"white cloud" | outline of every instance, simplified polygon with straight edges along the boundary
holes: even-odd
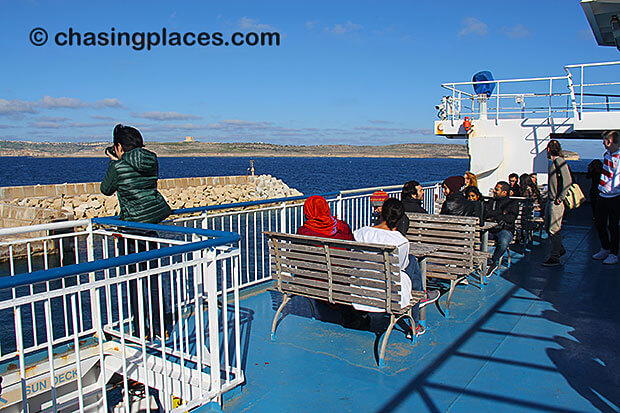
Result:
[[[238,27],[243,30],[263,30],[276,31],[275,27],[267,24],[259,23],[258,20],[246,17],[242,17],[238,23]]]
[[[463,20],[463,27],[459,33],[459,36],[469,35],[470,34],[474,34],[482,36],[486,35],[488,32],[488,26],[483,22],[473,17],[468,17]]]
[[[38,121],[36,122],[32,122],[28,125],[31,127],[39,129],[56,129],[61,128],[65,126],[60,123],[56,122],[42,121]]]
[[[512,27],[508,28],[504,30],[507,36],[514,39],[526,37],[530,35],[531,34],[528,28],[526,27],[522,24],[518,24]]]
[[[0,98],[0,116],[4,115],[13,116],[21,115],[25,113],[37,113],[36,104],[33,102],[18,100],[8,100]]]
[[[193,115],[180,113],[171,111],[167,112],[155,111],[147,112],[138,114],[134,114],[133,116],[146,119],[162,121],[181,120],[196,119],[200,119],[201,117]]]
[[[68,97],[54,97],[46,95],[41,99],[37,101],[26,101],[17,99],[9,100],[0,98],[0,116],[7,116],[16,119],[22,119],[25,114],[37,114],[42,109],[79,109],[91,107],[94,108],[114,108],[123,107],[122,103],[117,98],[106,98],[93,103],[80,100],[80,99]],[[38,120],[52,122],[65,121],[69,118],[52,117],[52,118],[43,117]]]
[[[46,95],[40,101],[39,106],[46,108],[76,108],[87,107],[89,103],[87,103],[75,98],[65,97],[60,97],[56,98]]]
[[[122,108],[123,106],[119,99],[115,98],[105,98],[96,102],[95,101],[95,106],[98,107],[118,108]]]
[[[340,24],[335,24],[332,28],[326,27],[324,32],[331,33],[339,35],[361,30],[363,28],[361,25],[353,23],[352,21],[347,21],[346,23]]]
[[[64,117],[54,117],[46,116],[42,116],[38,118],[39,121],[58,122],[63,122],[69,120],[70,120],[70,118]]]
[[[115,118],[108,116],[97,115],[93,115],[92,118],[101,120],[105,120],[114,121],[115,119]]]

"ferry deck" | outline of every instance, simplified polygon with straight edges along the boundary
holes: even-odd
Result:
[[[459,284],[452,298],[449,318],[445,316],[446,285],[428,283],[444,293],[437,303],[426,308],[426,332],[413,344],[397,328],[390,337],[383,366],[377,355],[388,321],[382,314],[373,314],[369,329],[359,330],[341,327],[336,310],[317,302],[318,316],[314,317],[308,300],[296,296],[285,308],[272,341],[270,325],[283,297],[271,289],[270,257],[264,231],[292,233],[303,223],[303,197],[177,210],[167,225],[137,224],[106,218],[0,229],[0,408],[4,412],[54,411],[219,411],[434,411],[620,411],[620,271],[618,265],[605,265],[589,258],[600,248],[588,205],[566,213],[563,230],[566,253],[561,267],[541,267],[546,257],[546,239],[535,238],[531,248],[512,251],[512,263],[488,279],[484,288],[471,277],[468,285]],[[442,99],[440,118],[434,125],[437,135],[467,139],[471,170],[478,174],[482,193],[511,172],[539,172],[540,183],[546,183],[547,158],[544,148],[549,139],[599,138],[601,129],[620,129],[619,92],[600,92],[600,87],[618,87],[617,62],[565,66],[566,76],[478,82],[495,85],[497,91],[471,94],[472,82],[443,84],[450,94]],[[356,229],[370,223],[370,194],[379,187],[325,194],[333,213]],[[431,212],[441,195],[439,183],[425,185],[425,208]],[[600,81],[589,73],[598,69],[610,69],[612,80]],[[401,186],[382,188],[397,197]],[[512,89],[522,84],[533,86],[525,92]]]
[[[225,405],[224,411],[363,411],[367,412],[410,411],[536,411],[559,412],[616,411],[620,410],[620,303],[617,298],[620,291],[620,270],[589,258],[599,249],[599,242],[592,224],[591,211],[585,206],[567,215],[564,226],[564,242],[567,252],[563,267],[541,267],[546,251],[545,245],[538,245],[523,257],[516,253],[511,267],[492,277],[482,291],[474,284],[459,286],[454,296],[449,320],[431,306],[427,313],[427,332],[412,346],[403,334],[394,333],[387,348],[385,369],[377,366],[377,338],[387,324],[387,319],[375,314],[369,332],[342,328],[328,307],[322,320],[313,320],[305,299],[295,299],[287,308],[288,313],[278,327],[276,342],[270,340],[271,316],[279,303],[276,293],[261,291],[242,300],[242,307],[251,315],[245,371],[249,383],[243,386],[240,395]]]
[[[54,266],[51,252],[46,264],[34,258],[29,260],[31,284],[59,276],[49,272],[78,271],[85,282],[45,282],[49,288],[20,289],[19,259],[11,270],[19,274],[2,279],[4,291],[11,286],[18,299],[2,301],[2,385],[1,402],[6,404],[5,411],[102,411],[144,411],[147,405],[154,411],[220,410],[233,412],[248,411],[473,411],[497,409],[504,411],[618,411],[620,407],[620,358],[617,345],[620,335],[619,272],[617,266],[608,266],[589,258],[599,247],[588,204],[567,214],[563,227],[566,253],[563,267],[541,267],[546,255],[546,240],[535,237],[531,249],[511,252],[512,264],[489,278],[483,289],[472,276],[468,285],[458,285],[452,299],[449,318],[445,317],[446,284],[428,284],[444,293],[438,302],[427,307],[426,332],[413,345],[397,327],[390,337],[383,366],[379,367],[378,350],[389,318],[373,313],[370,329],[360,330],[341,327],[336,310],[317,302],[315,319],[307,299],[295,296],[283,312],[273,341],[270,334],[273,317],[283,297],[271,289],[268,261],[238,254],[248,248],[258,251],[265,245],[256,231],[220,241],[241,247],[218,250],[215,263],[232,262],[211,273],[207,260],[203,289],[197,286],[195,253],[176,255],[177,259],[159,259],[158,267],[124,272],[129,262],[151,261],[166,248],[97,260],[36,271],[38,265]],[[121,328],[119,320],[128,318],[126,285],[131,277],[145,283],[159,267],[163,298],[173,308],[173,325],[165,342],[132,337],[128,321]],[[91,253],[77,252],[74,260],[115,250],[106,243],[118,241],[122,227],[92,232],[104,247]],[[287,219],[289,228],[297,227],[301,202],[294,202]],[[269,204],[262,227],[269,230],[275,215]],[[79,248],[82,231],[53,236],[73,238]],[[214,236],[208,231],[187,227],[179,229],[188,233]],[[239,225],[215,215],[210,224]],[[108,218],[95,220],[100,227],[121,223]],[[259,218],[243,218],[240,223],[261,222],[266,211],[259,212]],[[149,385],[136,395],[132,388],[137,382]],[[368,190],[351,198],[354,205],[360,197],[368,199]],[[11,352],[12,338],[20,327],[22,331]],[[55,378],[56,399],[49,386],[52,374]],[[103,304],[101,319],[90,311]],[[54,339],[41,334],[49,331],[40,324],[51,327]],[[230,286],[228,295],[219,293],[224,285]],[[256,277],[251,279],[239,274],[240,270]],[[62,319],[74,328],[62,329]],[[185,247],[180,240],[170,248]],[[430,195],[439,186],[425,188]],[[197,320],[196,308],[205,309]],[[139,322],[145,325],[149,315]]]

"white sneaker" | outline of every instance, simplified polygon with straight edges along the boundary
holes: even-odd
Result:
[[[604,259],[603,264],[613,265],[618,263],[619,261],[618,256],[613,254],[609,254],[605,260]]]
[[[592,254],[592,259],[599,260],[605,260],[608,256],[610,252],[610,251],[605,249],[601,249],[599,252],[593,255]]]

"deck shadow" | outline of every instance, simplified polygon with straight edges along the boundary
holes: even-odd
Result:
[[[452,400],[446,409],[470,406],[469,402],[476,400],[476,406],[503,405],[516,409],[532,409],[544,411],[581,411],[584,401],[579,401],[579,395],[589,402],[590,407],[605,411],[618,411],[620,404],[620,359],[616,346],[620,339],[620,305],[616,297],[620,283],[617,269],[600,268],[602,264],[589,262],[589,254],[598,250],[597,239],[590,227],[576,224],[584,222],[584,211],[577,210],[566,218],[565,240],[569,254],[564,267],[549,268],[539,267],[545,256],[546,245],[538,245],[525,256],[513,256],[513,266],[501,273],[501,278],[513,284],[498,300],[436,358],[376,411],[389,412],[402,409],[406,400],[415,395],[425,403],[423,407],[430,411],[445,411],[445,400],[433,399],[433,393],[452,394]],[[569,385],[578,395],[564,394],[563,406],[555,404],[552,396],[537,399],[537,389],[501,394],[502,388],[487,387],[481,388],[476,381],[489,382],[479,376],[490,372],[484,367],[489,363],[508,366],[512,369],[523,369],[522,375],[531,375],[532,386],[536,386],[537,375],[543,381],[546,374],[561,374]],[[490,334],[499,335],[495,350],[489,355],[466,355],[484,363],[467,383],[460,385],[433,380],[433,375],[446,365],[467,352],[463,350],[476,334]],[[542,335],[530,334],[519,331],[496,331],[488,327],[494,316],[519,318],[511,330],[517,329],[532,319],[528,311],[536,311],[537,306],[546,308],[535,319],[542,320]],[[523,343],[536,342],[537,347],[545,347],[546,360],[541,364],[526,358],[537,353],[522,349],[521,358],[514,360],[496,356],[501,346],[506,353],[507,340],[513,340],[511,351]],[[523,314],[503,308],[516,306],[513,297],[524,309]],[[555,332],[555,326],[562,327],[574,340]],[[589,251],[586,262],[580,252],[584,249]],[[544,326],[552,326],[551,331],[545,331]],[[560,387],[562,380],[555,379]],[[535,296],[528,297],[526,291]]]

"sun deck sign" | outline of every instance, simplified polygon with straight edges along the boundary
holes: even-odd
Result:
[[[5,388],[0,387],[0,407],[22,401],[22,390],[19,383],[15,383],[10,390]],[[27,399],[51,389],[51,380],[49,376],[45,378],[25,385],[25,392]],[[54,376],[54,386],[58,388],[68,383],[76,380],[78,376],[77,367],[63,372],[59,373]]]

